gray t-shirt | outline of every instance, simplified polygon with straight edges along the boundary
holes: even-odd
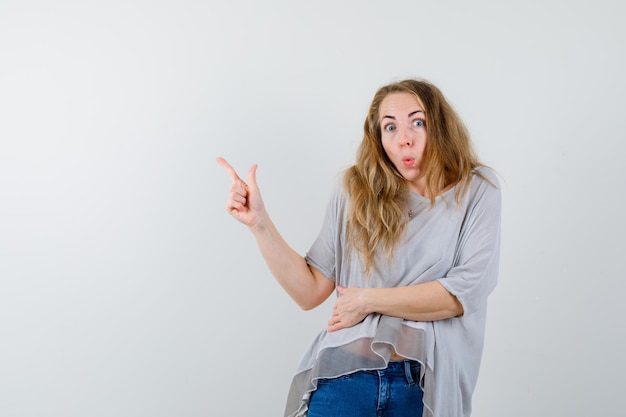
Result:
[[[306,255],[307,262],[337,284],[346,287],[399,287],[437,280],[460,301],[464,309],[463,316],[432,322],[417,322],[373,313],[353,327],[330,333],[324,329],[318,334],[304,354],[292,382],[284,416],[303,416],[307,414],[308,401],[320,378],[331,378],[366,369],[381,369],[386,367],[393,349],[402,356],[422,363],[420,383],[424,391],[424,417],[468,417],[471,411],[471,397],[477,380],[483,346],[488,296],[496,286],[499,264],[501,196],[498,179],[490,169],[482,167],[477,169],[482,176],[474,174],[469,188],[459,205],[455,200],[456,186],[436,198],[435,206],[431,207],[430,200],[416,193],[411,193],[409,207],[414,214],[409,221],[404,239],[395,251],[393,264],[386,263],[384,258],[379,259],[369,278],[363,274],[364,267],[359,257],[346,246],[345,231],[349,201],[338,182],[333,191],[320,234]]]

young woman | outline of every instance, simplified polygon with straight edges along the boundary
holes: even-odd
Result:
[[[437,87],[423,80],[406,80],[381,87],[373,98],[364,126],[364,135],[354,165],[348,169],[332,194],[321,231],[304,258],[293,250],[283,239],[266,212],[256,180],[256,165],[249,170],[246,184],[223,158],[217,159],[233,180],[226,206],[228,212],[252,231],[268,267],[287,293],[304,309],[314,309],[336,291],[337,297],[331,318],[306,351],[293,380],[285,412],[285,416],[399,416],[468,417],[471,412],[471,398],[476,382],[482,353],[488,296],[496,285],[499,262],[501,200],[497,177],[474,156],[467,129]]]

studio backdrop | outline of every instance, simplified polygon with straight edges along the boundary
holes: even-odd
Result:
[[[500,174],[503,196],[502,259],[499,283],[490,300],[482,368],[474,398],[474,417],[623,416],[622,395],[626,345],[622,335],[624,308],[624,159],[626,82],[625,7],[621,1],[572,2],[554,0],[522,2],[343,1],[35,1],[0,0],[0,417],[104,417],[281,416],[293,373],[306,346],[328,320],[333,297],[314,311],[302,312],[271,277],[247,228],[229,217],[224,208],[231,181],[214,159],[223,156],[244,176],[253,163],[259,164],[257,179],[269,213],[287,241],[304,255],[319,231],[333,182],[354,160],[369,102],[379,86],[407,77],[425,78],[438,85],[465,121],[481,159]]]

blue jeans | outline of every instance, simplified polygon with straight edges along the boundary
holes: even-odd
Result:
[[[423,410],[423,392],[418,383],[420,366],[417,361],[407,361],[390,362],[386,369],[361,371],[331,379],[318,379],[318,389],[312,393],[309,405],[308,417],[407,417],[412,416],[421,417]]]

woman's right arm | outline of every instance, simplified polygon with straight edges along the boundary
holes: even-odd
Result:
[[[316,269],[308,265],[303,257],[291,248],[283,238],[273,223],[265,208],[256,180],[256,173],[257,165],[253,165],[248,172],[248,185],[243,181],[232,167],[222,158],[217,158],[217,162],[223,167],[233,181],[227,201],[226,206],[227,211],[236,219],[247,226],[253,235],[263,257],[271,272],[279,283],[296,303],[304,310],[309,310],[316,307],[326,300],[334,290],[335,284]]]

